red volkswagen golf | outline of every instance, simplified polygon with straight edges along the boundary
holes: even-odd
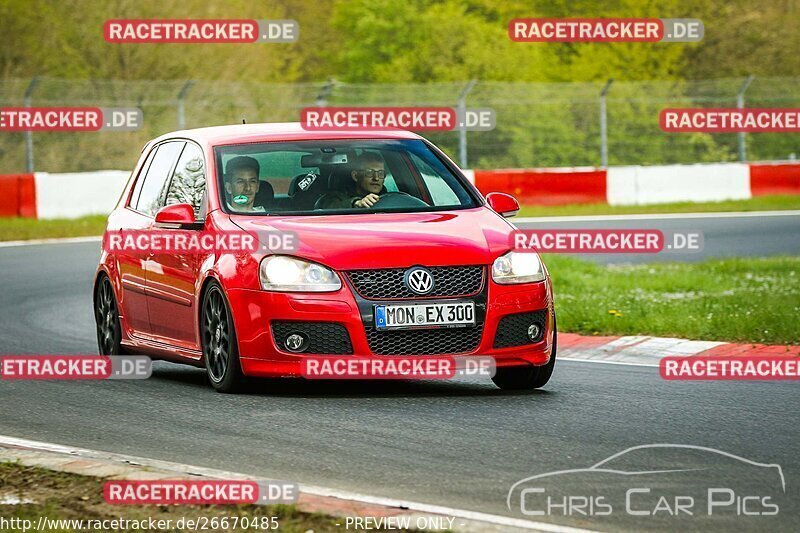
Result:
[[[520,208],[514,197],[500,193],[481,194],[445,154],[417,134],[402,131],[358,132],[307,132],[297,124],[255,124],[205,128],[171,133],[148,142],[108,223],[94,286],[94,305],[100,354],[138,354],[205,367],[212,386],[221,392],[235,391],[246,377],[300,376],[304,358],[326,356],[372,358],[453,355],[493,356],[497,369],[493,382],[501,388],[539,388],[549,381],[555,363],[557,338],[551,283],[545,267],[535,252],[514,252],[510,237],[514,228],[506,219]],[[257,244],[236,249],[220,247],[227,235],[231,242]]]

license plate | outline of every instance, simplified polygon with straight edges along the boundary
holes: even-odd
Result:
[[[454,302],[452,303],[439,303],[396,305],[381,305],[375,306],[375,324],[377,329],[400,329],[420,327],[463,327],[475,325],[475,309],[474,302]]]

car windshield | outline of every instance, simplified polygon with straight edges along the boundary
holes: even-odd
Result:
[[[361,213],[395,211],[428,211],[474,207],[478,204],[476,199],[440,158],[421,140],[375,140],[268,142],[215,147],[217,174],[220,178],[221,201],[227,212],[239,214],[288,214]]]

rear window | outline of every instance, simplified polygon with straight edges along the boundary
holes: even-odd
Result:
[[[344,141],[310,141],[258,143],[215,147],[215,158],[221,185],[222,204],[227,212],[247,214],[288,214],[361,213],[391,211],[421,211],[475,207],[479,202],[441,159],[422,140],[348,140]]]

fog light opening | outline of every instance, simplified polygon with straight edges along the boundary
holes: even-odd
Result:
[[[541,333],[541,328],[538,324],[534,324],[529,325],[527,331],[527,335],[531,341],[538,341]]]
[[[301,333],[291,333],[285,338],[284,345],[286,349],[292,352],[302,352],[306,350],[308,346],[308,337]]]

